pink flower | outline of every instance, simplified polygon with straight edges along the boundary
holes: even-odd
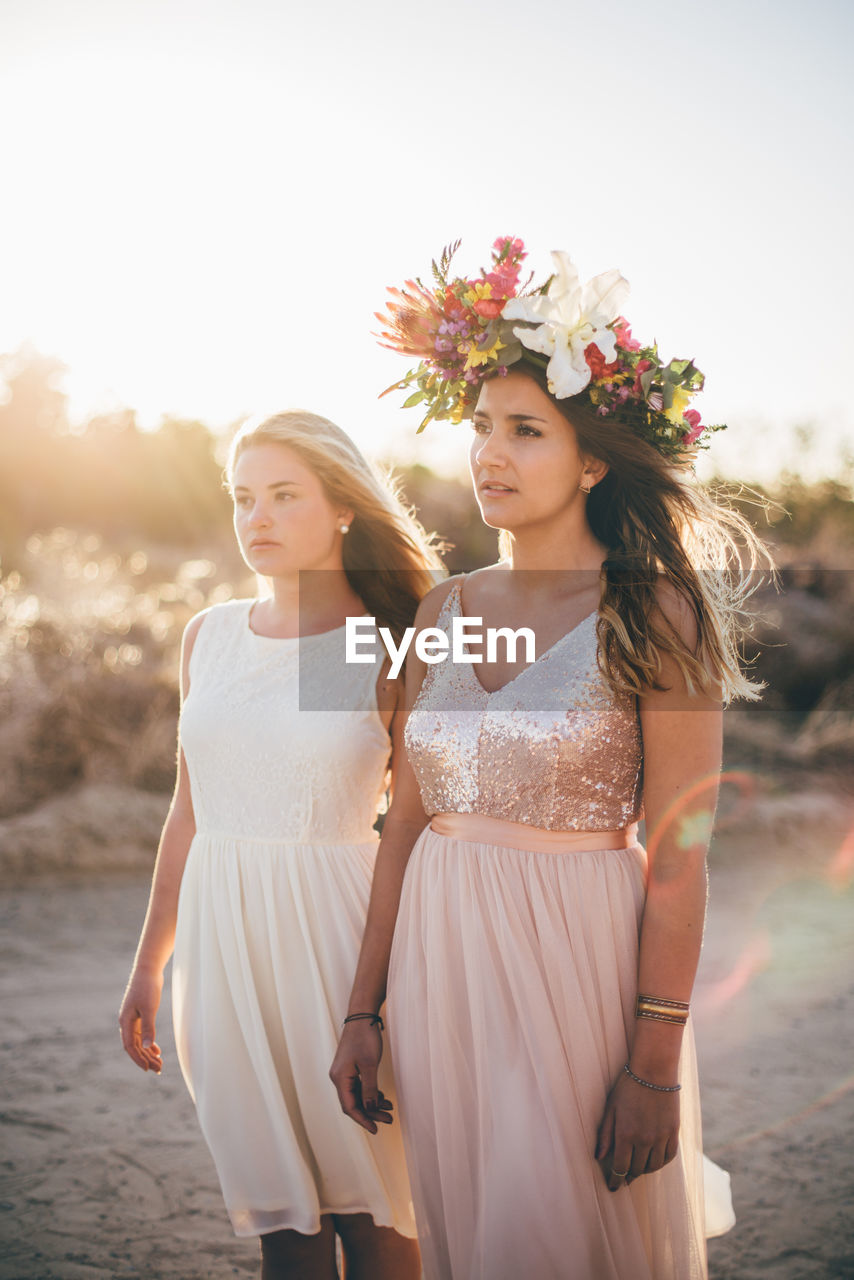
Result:
[[[518,269],[507,270],[506,266],[487,274],[485,279],[492,287],[492,291],[494,298],[499,296],[504,300],[513,296],[518,283]]]
[[[699,412],[693,409],[687,411],[683,414],[683,418],[691,424],[691,429],[685,437],[685,443],[690,444],[695,443],[702,433],[704,428],[701,423],[701,416]]]
[[[633,391],[637,396],[643,394],[640,378],[641,374],[653,367],[652,362],[646,359],[640,359],[635,367],[636,376],[633,386]]]
[[[507,236],[500,236],[494,242],[492,248],[498,255],[506,251],[506,256],[520,258],[527,256],[524,252],[524,242],[520,239]]]
[[[505,299],[514,296],[518,283],[521,265],[526,256],[523,243],[519,238],[505,237],[498,237],[493,244],[493,270],[484,276],[493,287],[493,297],[501,295]]]
[[[620,317],[614,331],[618,344],[625,350],[629,352],[638,352],[641,348],[640,343],[632,337],[631,330],[627,322],[624,317]]]

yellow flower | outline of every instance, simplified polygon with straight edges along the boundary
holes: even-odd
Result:
[[[691,393],[683,388],[678,387],[674,389],[673,403],[670,408],[664,412],[664,416],[674,425],[679,426],[682,422],[684,412],[689,406],[691,399]]]
[[[465,370],[482,366],[496,359],[497,353],[506,345],[497,338],[491,347],[480,350],[474,342],[468,342],[461,344],[458,348],[459,353],[466,355]]]
[[[492,295],[491,291],[492,287],[490,283],[486,282],[472,282],[471,286],[464,296],[465,302],[471,306],[476,302],[485,299],[491,299]]]
[[[611,375],[604,375],[600,378],[592,380],[591,387],[604,386],[611,384],[618,387],[634,377],[633,373],[627,372],[618,372]]]
[[[465,396],[461,396],[451,412],[450,421],[455,424],[459,424],[462,420],[465,407]]]

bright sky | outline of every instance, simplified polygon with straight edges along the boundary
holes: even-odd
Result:
[[[747,479],[769,478],[784,464],[811,474],[837,472],[844,449],[854,452],[854,417],[844,378],[851,365],[854,77],[850,75],[854,9],[846,0],[717,0],[713,6],[677,0],[525,0],[433,0],[428,6],[395,0],[306,4],[274,0],[5,0],[0,15],[0,113],[5,120],[0,208],[0,352],[27,340],[65,360],[76,414],[127,403],[150,425],[165,411],[223,426],[244,414],[300,405],[333,417],[371,454],[393,452],[448,469],[463,461],[468,428],[439,425],[415,439],[419,416],[375,395],[405,371],[406,361],[376,346],[370,332],[386,286],[422,273],[447,241],[463,237],[459,266],[476,271],[497,234],[521,235],[538,274],[548,269],[548,249],[566,248],[587,276],[616,265],[633,285],[628,315],[637,337],[658,337],[663,356],[693,356],[707,375],[703,419],[732,424],[713,444],[718,465]],[[808,455],[794,428],[817,425]]]

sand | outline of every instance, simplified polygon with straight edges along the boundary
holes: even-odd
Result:
[[[220,1199],[217,1182],[175,1059],[167,995],[157,1028],[166,1063],[162,1078],[141,1074],[121,1051],[115,1019],[147,895],[145,874],[115,871],[63,878],[40,876],[2,892],[2,1152],[0,1156],[0,1276],[5,1280],[82,1280],[89,1277],[145,1277],[149,1280],[203,1280],[257,1274],[257,1243],[233,1238]],[[844,845],[854,814],[831,796],[786,796],[716,837],[711,858],[711,907],[695,1005],[708,1154],[731,1171],[738,1223],[729,1235],[709,1244],[712,1280],[837,1280],[854,1276],[854,1181],[850,1146],[854,1112],[854,928],[852,924],[854,844]]]

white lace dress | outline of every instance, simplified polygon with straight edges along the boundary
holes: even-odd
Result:
[[[188,768],[197,827],[181,884],[172,980],[175,1031],[179,1060],[218,1173],[235,1233],[248,1236],[287,1228],[317,1233],[322,1213],[370,1213],[376,1224],[416,1235],[399,1124],[371,1136],[342,1114],[328,1075],[346,1008],[361,942],[378,839],[373,828],[391,746],[375,704],[376,667],[341,663],[342,630],[300,640],[259,637],[249,627],[250,600],[212,607],[200,627],[190,661],[190,690],[181,715],[181,741]],[[322,695],[323,710],[300,710],[300,694],[311,687]],[[379,1084],[393,1098],[390,1059],[385,1054]]]

